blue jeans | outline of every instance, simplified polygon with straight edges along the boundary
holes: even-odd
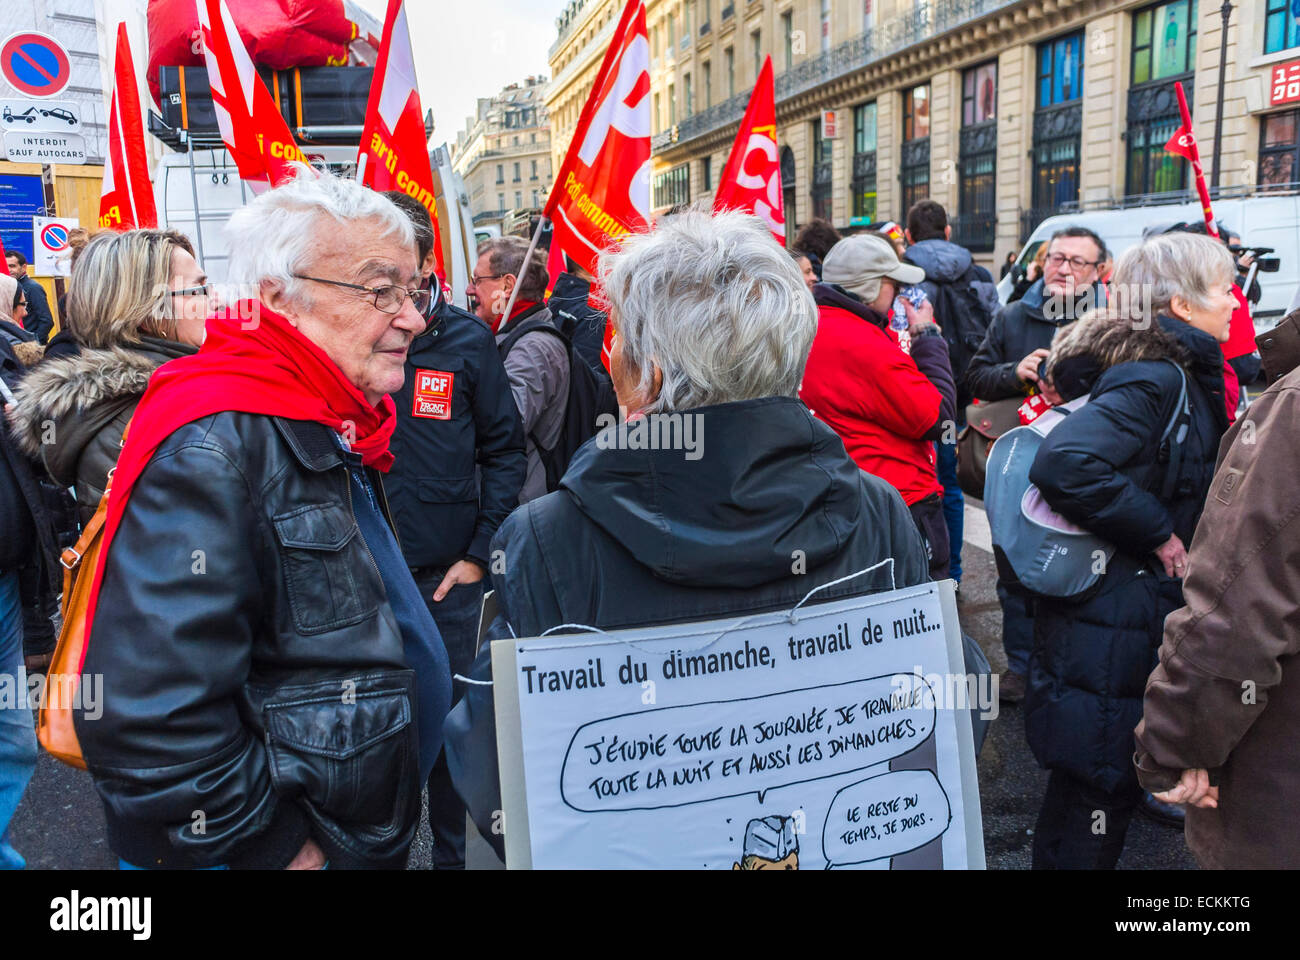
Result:
[[[950,553],[949,576],[959,584],[962,576],[961,558],[964,528],[964,496],[957,477],[957,460],[955,438],[953,443],[946,443],[941,440],[936,444],[937,470],[938,479],[943,489],[943,509],[945,521],[949,533]],[[956,420],[956,434],[967,425],[963,417],[959,416]]]
[[[466,688],[454,679],[455,675],[468,676],[476,651],[482,603],[487,577],[475,584],[461,584],[453,587],[441,602],[432,601],[432,596],[446,571],[437,567],[413,571],[418,586],[434,619],[446,648],[453,681],[453,707]],[[428,779],[428,804],[430,828],[434,838],[433,863],[436,869],[459,869],[464,868],[466,807],[452,785],[444,750],[439,756]]]
[[[8,843],[8,827],[35,769],[38,746],[28,699],[23,646],[23,611],[20,597],[19,578],[17,572],[0,575],[0,685],[11,688],[11,693],[0,700],[0,869],[23,869],[26,860]]]

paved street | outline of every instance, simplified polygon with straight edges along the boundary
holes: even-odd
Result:
[[[35,868],[111,868],[116,862],[105,841],[103,812],[87,774],[66,767],[42,753],[34,779],[12,824],[13,843]],[[1022,708],[1005,705],[993,723],[978,765],[988,866],[993,869],[1029,869],[1033,829],[1047,776],[1035,763],[1024,739]],[[994,565],[988,543],[987,524],[981,511],[968,505],[962,601],[959,607],[963,628],[980,643],[997,672],[1006,665],[1000,642],[1000,613],[994,587]],[[1195,863],[1178,831],[1140,816],[1134,818],[1119,867],[1126,869],[1195,869]],[[423,823],[410,861],[413,869],[429,866],[429,832]]]

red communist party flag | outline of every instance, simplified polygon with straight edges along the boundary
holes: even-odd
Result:
[[[433,178],[404,2],[400,0],[389,0],[382,40],[376,65],[358,157],[357,177],[362,184],[378,191],[398,190],[418,200],[429,211],[435,235],[436,274],[445,280],[444,258]]]
[[[200,29],[214,108],[224,143],[236,163],[241,178],[257,193],[293,177],[292,162],[306,162],[306,158],[294,141],[288,126],[254,67],[224,0],[197,0]]]
[[[754,214],[766,223],[779,244],[785,244],[785,229],[782,186],[776,136],[774,98],[774,78],[770,55],[765,61],[728,160],[721,177],[713,207],[715,211],[740,210]]]
[[[1189,125],[1184,124],[1180,126],[1164,147],[1166,151],[1179,155],[1190,161],[1197,159],[1197,154],[1194,135]]]
[[[624,235],[649,230],[650,192],[650,96],[649,49],[643,0],[628,0],[576,127],[569,150],[556,176],[544,214],[553,221],[553,242],[558,238],[566,255],[595,275],[600,254],[617,245]]]
[[[123,230],[157,227],[157,214],[147,163],[141,107],[135,71],[125,23],[119,23],[116,40],[115,77],[108,122],[108,154],[104,168],[98,220],[100,228]]]

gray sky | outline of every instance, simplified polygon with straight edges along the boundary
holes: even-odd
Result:
[[[435,124],[434,143],[453,143],[466,118],[472,114],[476,99],[492,95],[511,82],[521,82],[528,74],[550,74],[546,53],[556,37],[555,20],[565,0],[405,0],[423,106],[433,111]],[[360,0],[382,22],[388,0]]]

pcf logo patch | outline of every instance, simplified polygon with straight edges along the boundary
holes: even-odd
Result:
[[[416,371],[416,377],[412,415],[418,417],[446,420],[450,419],[454,377],[454,373],[421,369]]]

